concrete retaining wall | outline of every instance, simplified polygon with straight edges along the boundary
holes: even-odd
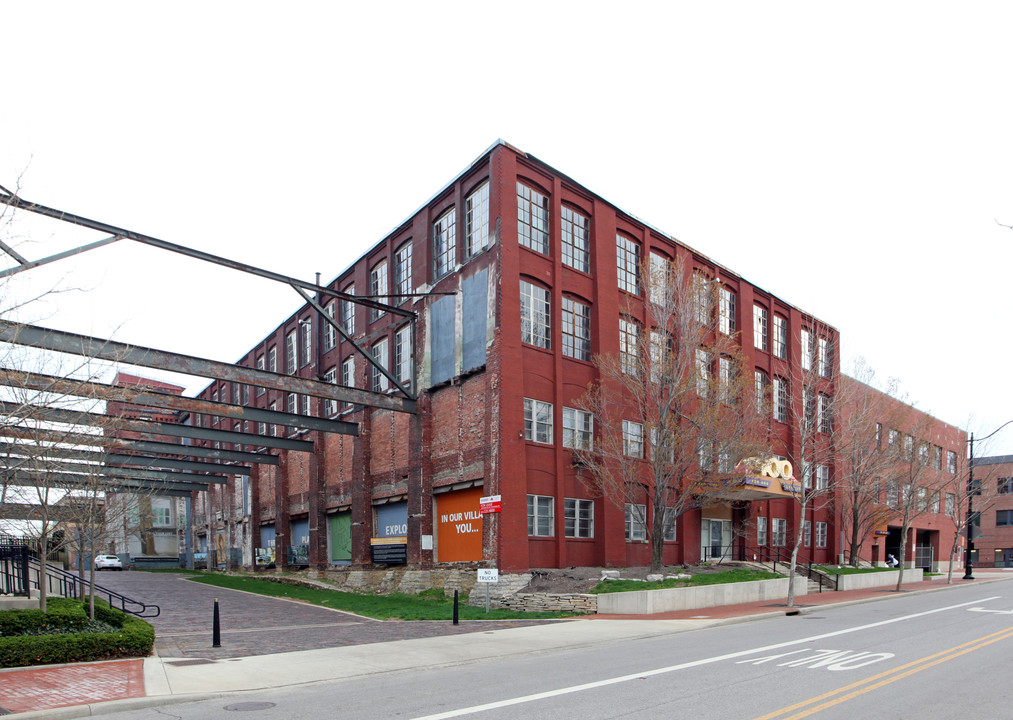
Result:
[[[898,579],[899,570],[886,571],[838,575],[838,590],[853,590],[880,587],[895,586]],[[919,568],[905,568],[904,573],[903,584],[923,582],[923,570]]]
[[[601,614],[649,614],[770,600],[786,599],[788,594],[788,578],[681,588],[598,594],[597,611]],[[807,579],[798,576],[795,580],[794,591],[796,597],[807,595]]]

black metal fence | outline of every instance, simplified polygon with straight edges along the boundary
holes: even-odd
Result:
[[[29,563],[31,556],[30,548],[19,539],[6,536],[0,536],[0,595],[22,596],[26,597],[30,596],[30,588]]]

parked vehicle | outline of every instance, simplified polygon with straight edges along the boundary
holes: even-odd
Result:
[[[94,564],[96,571],[106,569],[123,571],[123,565],[120,559],[114,555],[100,555],[95,558]]]

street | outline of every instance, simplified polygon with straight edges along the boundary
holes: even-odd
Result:
[[[175,717],[187,720],[233,718],[243,710],[258,720],[342,717],[355,718],[415,718],[419,720],[459,717],[493,719],[522,717],[569,718],[637,718],[680,717],[764,720],[799,718],[951,718],[971,712],[984,717],[1005,717],[1010,697],[1006,684],[988,679],[1002,676],[1013,640],[1013,585],[1005,581],[859,604],[651,638],[446,667],[237,694],[225,698],[119,713],[114,717],[129,720]],[[585,621],[592,636],[597,621]]]

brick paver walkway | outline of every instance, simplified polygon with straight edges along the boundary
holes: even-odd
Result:
[[[124,660],[55,667],[0,670],[0,713],[15,713],[49,709],[81,704],[145,696],[142,659]]]

